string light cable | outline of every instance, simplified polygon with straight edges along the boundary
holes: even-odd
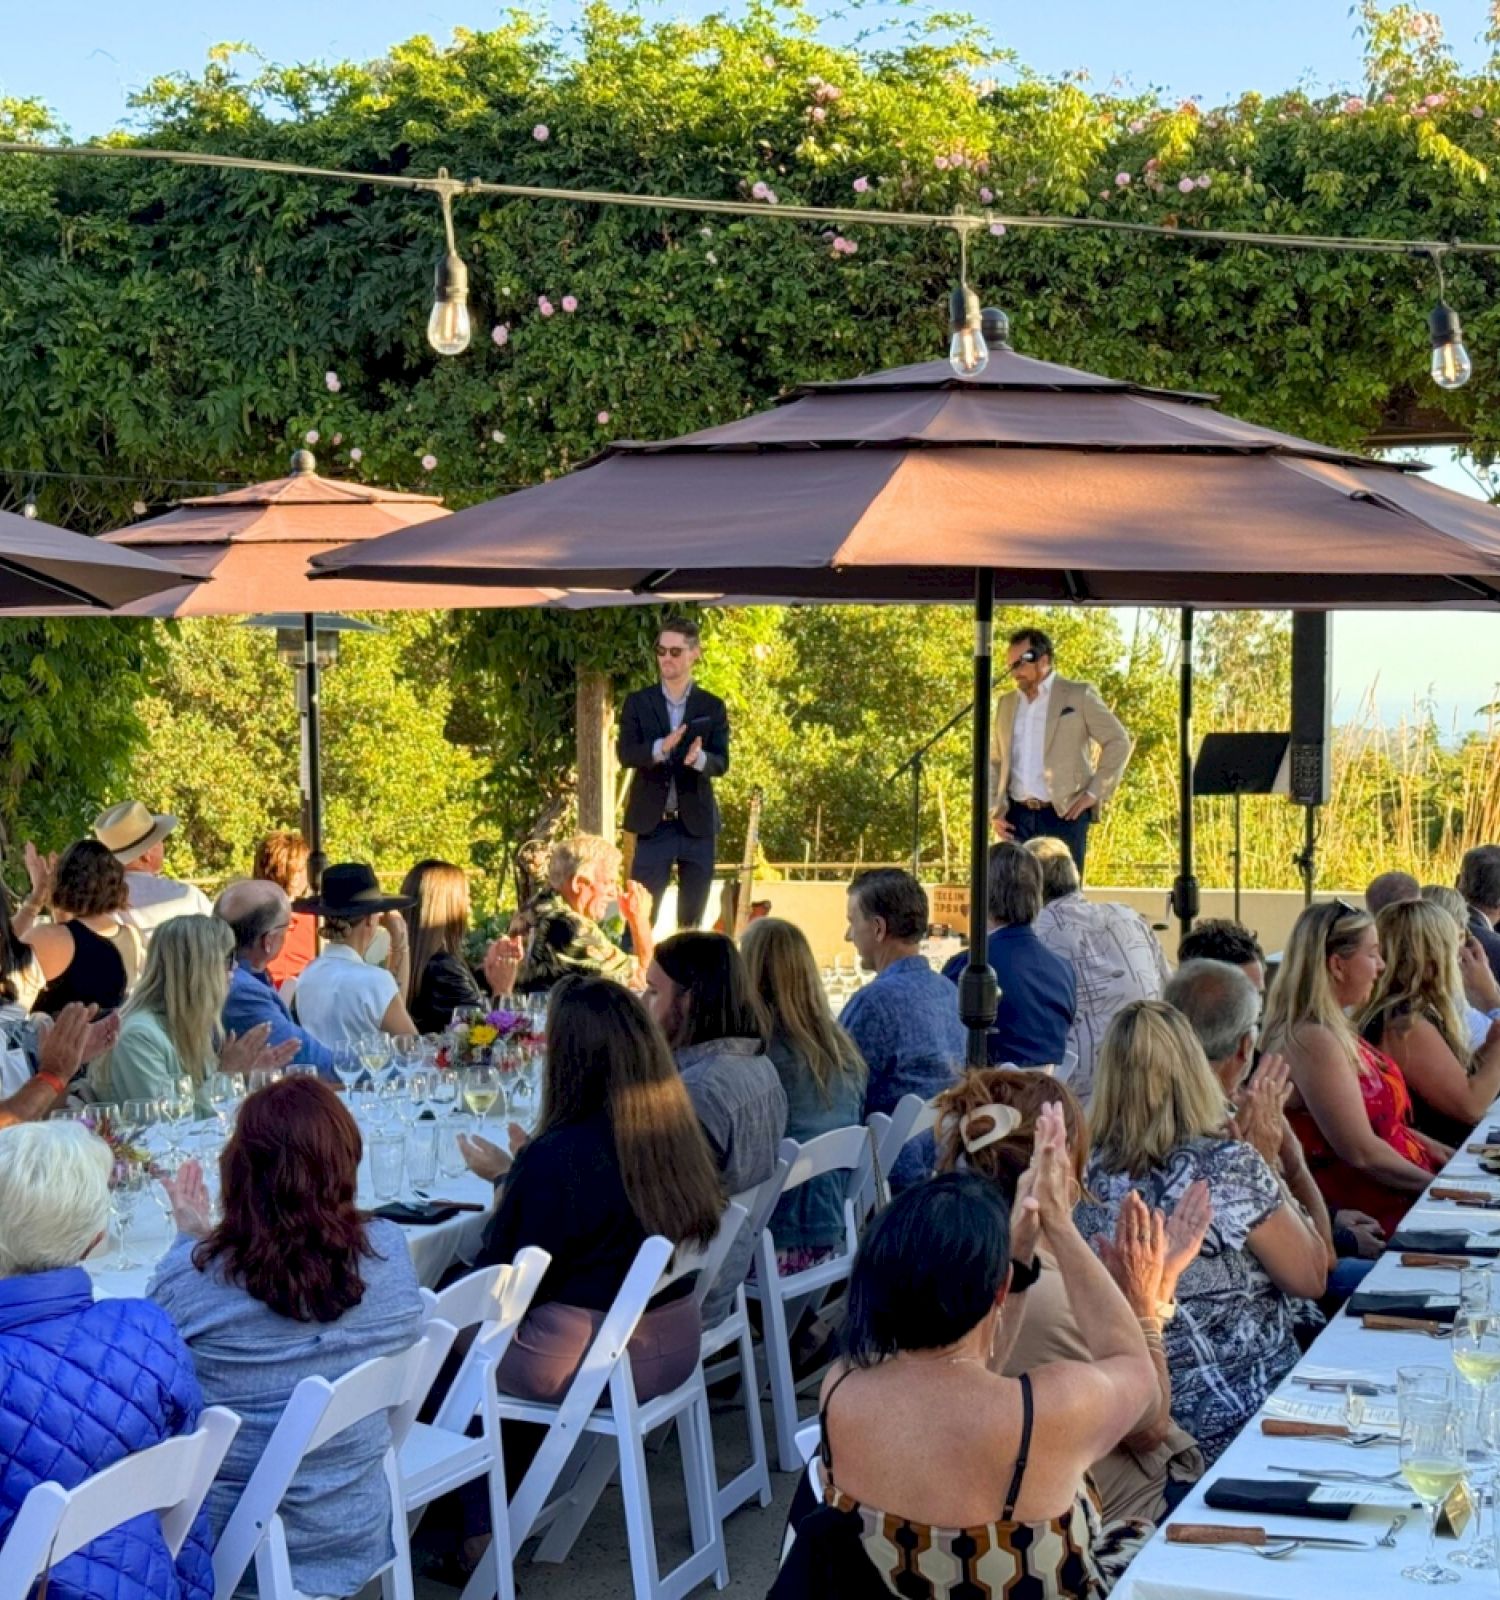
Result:
[[[446,249],[437,266],[428,340],[442,353],[458,353],[468,345],[467,270],[458,254],[451,217],[451,202],[460,195],[648,209],[788,222],[956,231],[965,245],[970,232],[982,227],[997,235],[1010,231],[1087,231],[1172,240],[1185,244],[1216,244],[1264,249],[1427,256],[1438,268],[1440,299],[1428,322],[1433,344],[1432,378],[1444,388],[1457,388],[1468,379],[1471,367],[1456,313],[1446,304],[1442,265],[1444,257],[1500,255],[1500,242],[1455,239],[1447,241],[1310,234],[1287,234],[1128,221],[1109,218],[1004,213],[994,210],[943,213],[787,204],[496,182],[477,178],[453,179],[444,168],[434,176],[364,172],[205,152],[117,146],[59,145],[0,140],[0,154],[77,159],[130,159],[435,194],[442,209]],[[964,300],[961,331],[983,342],[979,326],[970,327],[970,306]],[[964,346],[978,362],[977,345],[970,339]],[[954,320],[958,317],[958,292],[954,293]]]

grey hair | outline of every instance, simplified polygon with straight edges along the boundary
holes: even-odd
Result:
[[[1044,906],[1081,890],[1081,878],[1068,846],[1055,836],[1039,835],[1025,842],[1023,848],[1040,862],[1042,873],[1042,898]]]
[[[1162,998],[1186,1017],[1196,1033],[1211,1064],[1231,1059],[1246,1035],[1257,1029],[1262,1000],[1242,968],[1212,959],[1197,959],[1183,963],[1167,984]]]
[[[111,1154],[107,1144],[79,1122],[22,1123],[0,1130],[0,1215],[5,1221],[0,1233],[0,1279],[76,1266],[108,1224]]]

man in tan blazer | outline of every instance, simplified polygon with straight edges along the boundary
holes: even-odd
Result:
[[[1026,628],[1013,634],[1007,644],[1007,670],[1016,688],[1000,697],[995,712],[991,757],[992,816],[996,836],[1021,842],[1044,834],[1064,840],[1082,875],[1086,853],[1088,825],[1119,785],[1134,742],[1092,684],[1065,679],[1053,671],[1053,643],[1041,629]]]

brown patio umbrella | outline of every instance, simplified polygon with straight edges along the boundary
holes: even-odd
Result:
[[[1163,391],[1026,358],[1001,347],[978,378],[958,380],[946,362],[924,363],[840,382],[804,385],[767,412],[666,442],[618,442],[575,473],[460,512],[437,528],[406,532],[316,559],[314,567],[331,575],[398,581],[559,582],[661,593],[716,588],[835,601],[974,599],[976,619],[970,966],[960,991],[972,1059],[980,1059],[994,996],[982,969],[993,597],[1050,602],[1323,608],[1377,605],[1500,608],[1500,511],[1424,482],[1411,466],[1371,460],[1223,416],[1204,395]]]
[[[395,531],[417,527],[450,515],[438,498],[320,477],[312,453],[299,449],[286,477],[185,501],[163,515],[102,535],[103,546],[121,559],[140,559],[126,552],[147,551],[202,580],[150,595],[123,608],[126,615],[163,618],[292,613],[300,615],[304,639],[302,671],[306,686],[302,726],[306,822],[311,850],[308,875],[315,886],[323,864],[319,699],[316,613],[337,610],[396,610],[566,606],[589,602],[556,588],[474,586],[461,581],[420,585],[344,579],[313,584],[308,577],[308,558]],[[598,603],[619,603],[618,594],[597,596]]]
[[[0,610],[29,614],[61,607],[113,610],[166,590],[188,593],[183,584],[191,584],[190,569],[170,560],[160,560],[114,548],[104,542],[27,517],[0,510]]]

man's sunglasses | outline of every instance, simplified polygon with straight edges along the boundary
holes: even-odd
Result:
[[[1034,649],[1028,649],[1020,654],[1014,662],[1009,663],[1006,671],[1013,673],[1024,664],[1035,663],[1039,658],[1039,653]]]
[[[673,646],[666,646],[658,644],[655,648],[655,652],[658,658],[670,657],[675,660],[688,653],[691,647]]]

